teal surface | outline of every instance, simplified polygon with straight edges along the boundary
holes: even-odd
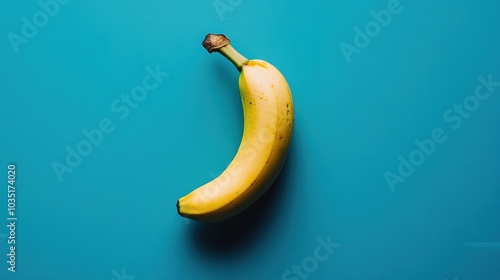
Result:
[[[284,1],[211,0],[207,1],[103,1],[34,0],[28,1],[0,1],[0,149],[0,280],[49,279],[53,280],[260,279],[319,279],[500,280],[500,41],[499,24],[500,2],[492,0],[478,1]],[[249,210],[227,223],[201,224],[178,217],[175,200],[218,175],[236,153],[242,132],[242,114],[235,68],[219,54],[210,54],[200,46],[205,34],[225,33],[239,51],[247,57],[265,59],[281,70],[292,88],[296,112],[294,138],[285,167],[270,191]],[[15,192],[8,192],[8,164],[16,165]],[[15,272],[9,271],[11,255],[10,240],[15,240]],[[15,194],[15,212],[9,217],[8,195]],[[17,218],[11,232],[8,218]]]

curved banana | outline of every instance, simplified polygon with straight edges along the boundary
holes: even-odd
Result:
[[[274,66],[262,60],[248,60],[236,51],[229,43],[229,39],[223,35],[208,34],[202,45],[210,52],[217,51],[229,59],[240,70],[239,85],[243,109],[244,121],[243,136],[237,154],[220,176],[198,188],[178,200],[177,205],[178,213],[184,217],[207,222],[224,220],[241,212],[259,198],[270,186],[276,178],[284,163],[290,144],[292,136],[294,117],[293,103],[290,89],[284,77]]]

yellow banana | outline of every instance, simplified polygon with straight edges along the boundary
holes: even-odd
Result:
[[[178,200],[177,205],[178,212],[181,216],[200,221],[208,222],[224,220],[241,212],[259,198],[270,186],[276,178],[283,165],[291,142],[294,118],[294,108],[290,89],[284,77],[274,66],[262,60],[249,60],[240,54],[231,46],[228,38],[221,34],[208,34],[202,45],[210,52],[219,52],[231,61],[240,72],[239,82],[244,118],[243,136],[238,151],[229,165],[218,177],[196,189]]]

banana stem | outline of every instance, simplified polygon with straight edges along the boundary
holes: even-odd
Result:
[[[208,34],[202,44],[210,53],[214,51],[221,53],[225,57],[231,61],[236,67],[241,72],[242,67],[248,63],[248,59],[242,55],[237,51],[230,45],[230,41],[225,35],[221,34]]]
[[[235,50],[230,44],[227,45],[219,49],[218,52],[222,54],[223,56],[227,58],[235,65],[239,72],[240,71],[241,71],[242,66],[247,64],[248,63],[248,59]]]

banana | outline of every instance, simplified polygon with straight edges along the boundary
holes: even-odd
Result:
[[[235,156],[228,166],[218,177],[194,190],[177,201],[177,210],[181,216],[195,220],[206,222],[220,221],[231,217],[241,212],[263,195],[277,177],[285,161],[291,142],[294,123],[294,110],[292,97],[290,89],[283,75],[272,65],[265,61],[256,59],[249,60],[240,54],[232,47],[228,38],[221,34],[208,34],[202,44],[210,53],[215,51],[220,53],[230,60],[240,72],[239,79],[239,86],[243,109],[244,123],[242,140]]]

